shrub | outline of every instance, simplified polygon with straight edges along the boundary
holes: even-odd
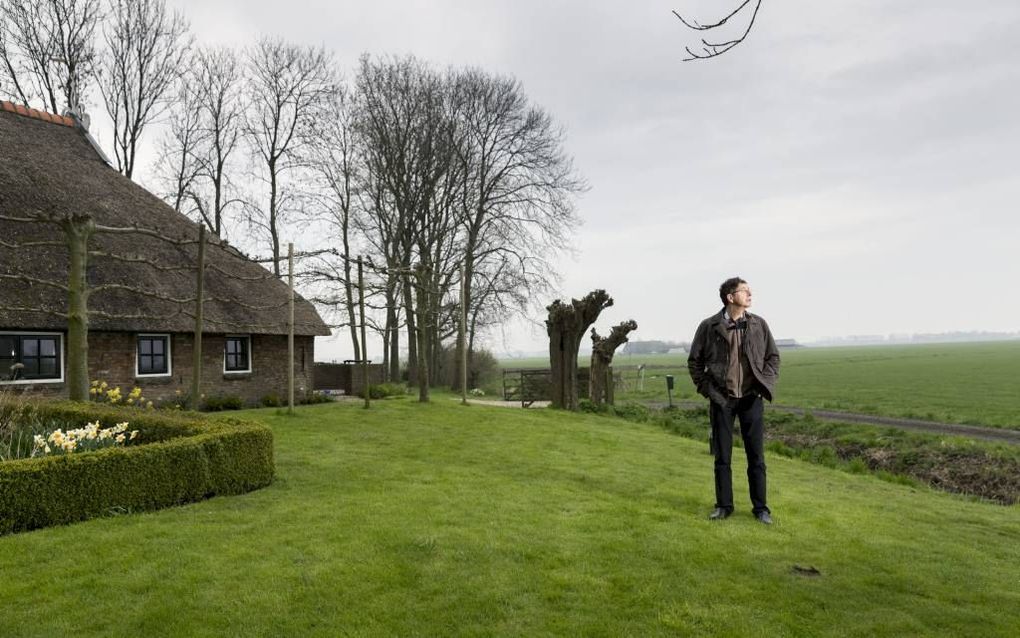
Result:
[[[398,383],[384,383],[380,384],[371,385],[369,397],[372,399],[381,399],[389,397],[406,395],[407,390],[405,385]],[[357,393],[357,396],[364,397],[363,389]]]
[[[261,398],[260,403],[263,407],[281,407],[283,404],[283,402],[278,394],[274,393],[270,393],[265,395]]]
[[[209,396],[204,398],[202,405],[202,410],[212,412],[230,410],[239,410],[245,408],[244,403],[240,396],[233,395],[222,395],[218,396]]]
[[[499,394],[497,390],[501,385],[501,373],[498,361],[491,352],[483,348],[476,348],[471,353],[468,369],[468,388],[480,388],[492,394]],[[439,377],[435,385],[445,385],[455,391],[460,391],[461,381],[456,360],[456,344],[443,346],[440,358]]]
[[[626,403],[619,406],[613,406],[613,413],[620,417],[632,421],[642,423],[649,421],[651,417],[651,413],[649,409],[643,405],[638,403]]]
[[[335,400],[330,396],[321,392],[312,391],[303,395],[298,402],[301,404],[318,404],[332,402]]]
[[[92,421],[115,422],[130,420],[144,444],[74,454],[0,462],[0,534],[74,522],[115,512],[153,510],[219,495],[244,493],[270,484],[274,473],[272,432],[264,426],[233,419],[209,421],[195,413],[161,413],[103,406],[61,402],[33,403],[28,417],[62,423],[66,428],[81,427]]]

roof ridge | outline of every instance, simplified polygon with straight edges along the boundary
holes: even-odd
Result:
[[[0,101],[0,111],[6,111],[34,119],[65,126],[71,127],[75,127],[75,122],[72,117],[53,114],[8,101]]]

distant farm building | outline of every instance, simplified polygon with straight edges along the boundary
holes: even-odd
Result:
[[[800,348],[804,345],[797,343],[795,339],[776,339],[776,343],[777,347],[783,349]]]

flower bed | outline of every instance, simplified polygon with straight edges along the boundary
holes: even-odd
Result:
[[[68,523],[113,513],[154,510],[220,495],[244,493],[270,484],[274,473],[272,432],[263,425],[231,419],[211,421],[195,414],[172,414],[104,406],[39,402],[30,406],[29,416],[64,423],[66,428],[83,427],[96,420],[106,423],[129,422],[132,429],[138,431],[139,444],[106,448],[94,451],[0,462],[0,534]]]

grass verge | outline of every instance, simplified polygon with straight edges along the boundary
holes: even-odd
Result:
[[[766,410],[766,447],[770,452],[856,473],[872,473],[886,480],[906,484],[921,484],[949,492],[977,497],[1005,505],[1020,504],[1020,449],[1016,445],[977,441],[963,437],[935,435],[905,431],[901,429],[817,420],[809,413],[803,416]],[[654,410],[639,404],[625,404],[610,409],[614,415],[636,422],[653,422],[677,434],[707,442],[709,430],[707,409],[680,410],[672,409]],[[735,436],[735,446],[740,446],[739,436]]]

